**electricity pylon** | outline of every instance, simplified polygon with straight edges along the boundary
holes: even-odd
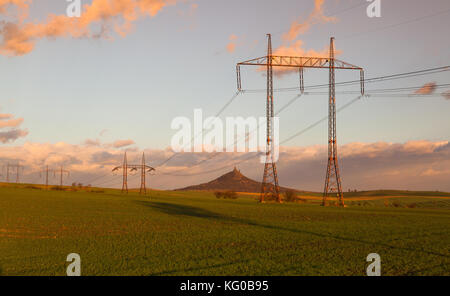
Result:
[[[18,163],[16,164],[11,164],[8,162],[6,166],[7,169],[5,170],[7,171],[6,176],[6,183],[9,183],[10,179],[10,168],[12,168],[16,169],[16,183],[19,183],[20,177],[20,169],[24,170],[24,167]]]
[[[119,171],[117,170],[122,169],[123,175],[122,173],[123,179],[122,188],[121,193],[125,192],[128,193],[128,186],[127,181],[128,171],[127,158],[127,154],[125,150],[123,162],[122,166],[118,166],[114,168],[113,168],[112,172]]]
[[[40,172],[40,177],[42,177],[42,174],[45,174],[45,183],[46,189],[48,189],[49,173],[50,172],[51,172],[55,175],[57,171],[53,169],[49,169],[49,167],[47,164],[46,167],[42,170]],[[62,184],[61,185],[62,187]]]
[[[268,33],[268,54],[265,56],[238,63],[236,67],[237,75],[237,85],[238,91],[242,91],[242,86],[240,70],[240,66],[246,65],[259,67],[263,66],[267,66],[267,134],[266,161],[261,192],[260,201],[264,201],[265,197],[269,194],[275,195],[277,201],[280,202],[278,180],[276,173],[276,166],[273,160],[272,150],[273,146],[273,129],[272,125],[273,113],[273,67],[293,67],[299,68],[300,86],[300,93],[304,93],[304,83],[303,70],[306,68],[320,68],[329,70],[329,106],[328,151],[328,160],[327,171],[323,196],[323,205],[326,205],[327,197],[332,193],[336,193],[339,201],[339,205],[344,206],[343,195],[338,166],[337,144],[336,137],[335,74],[336,69],[360,70],[360,79],[361,95],[364,95],[364,69],[348,63],[334,58],[334,37],[330,38],[330,50],[328,58],[320,57],[277,56],[272,54],[271,43],[271,37]],[[267,178],[271,168],[272,169],[273,181],[267,185]],[[335,187],[334,184],[340,184]]]
[[[146,193],[146,171],[147,167],[145,164],[145,157],[144,152],[142,156],[141,169],[141,179],[140,194],[142,194],[142,191],[145,195]],[[154,169],[149,167],[149,172]]]
[[[62,188],[63,184],[63,175],[66,174],[68,175],[66,176],[70,176],[70,172],[66,170],[63,169],[63,165],[61,165],[59,170],[54,170],[54,174],[56,174],[56,172],[59,172],[60,176],[60,185]]]
[[[42,177],[42,173],[45,173],[45,181],[46,189],[48,189],[48,177],[49,169],[47,164],[46,167],[44,170],[40,171],[40,177]]]
[[[127,169],[128,171],[127,162],[127,156],[125,151],[123,166],[123,176],[122,193],[125,189],[128,194],[127,174]]]
[[[334,38],[331,38],[330,42],[329,59],[329,95],[328,128],[328,159],[322,206],[326,206],[327,198],[330,195],[335,193],[337,197],[339,206],[344,206],[343,194],[338,161],[337,146],[336,123],[336,108],[335,85],[334,55]]]
[[[118,170],[122,169],[123,173],[123,175],[122,194],[124,191],[128,194],[128,187],[127,183],[128,171],[129,169],[130,172],[140,170],[141,178],[140,190],[139,193],[142,194],[146,194],[146,173],[149,172],[154,171],[155,169],[145,164],[145,156],[143,152],[141,164],[137,165],[133,164],[128,164],[127,162],[127,158],[126,153],[125,151],[124,160],[122,166],[118,166],[114,168],[113,168],[112,172],[118,171]]]
[[[6,183],[9,183],[9,166],[10,168],[9,163],[7,163],[7,164],[6,168],[7,166],[6,172],[7,170],[6,177]]]

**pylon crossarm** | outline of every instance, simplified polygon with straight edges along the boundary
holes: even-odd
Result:
[[[289,67],[312,68],[329,68],[329,58],[313,57],[284,56],[276,56],[272,55],[272,61],[271,65],[274,67]],[[245,61],[237,64],[238,67],[243,65],[252,66],[268,66],[268,56],[264,56],[258,58]],[[334,58],[334,68],[339,69],[362,70],[362,68],[340,60]]]

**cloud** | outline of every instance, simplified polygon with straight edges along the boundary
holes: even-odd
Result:
[[[334,17],[328,17],[324,15],[323,10],[323,5],[325,0],[314,0],[315,4],[314,9],[307,18],[303,21],[296,20],[292,22],[290,28],[287,32],[282,35],[282,40],[289,42],[293,41],[298,38],[298,36],[303,34],[307,32],[313,25],[323,23],[334,22],[338,20]]]
[[[0,120],[4,120],[12,118],[14,116],[11,114],[1,114],[0,112]]]
[[[121,162],[122,160],[122,155],[113,154],[113,153],[106,151],[101,151],[93,153],[90,160],[95,163],[100,163],[106,165],[115,165]]]
[[[99,140],[100,139],[94,139],[96,140],[90,139],[86,139],[84,143],[84,145],[89,146],[100,146],[101,144]]]
[[[18,129],[17,127],[23,123],[24,119],[23,118],[19,118],[13,119],[14,115],[10,114],[0,114],[0,137],[0,142],[5,143],[13,142],[19,138],[24,137],[29,134],[27,130]],[[2,2],[0,2],[0,10],[2,6]],[[1,129],[6,129],[5,128],[9,130],[3,131]]]
[[[4,143],[13,142],[19,138],[24,137],[28,135],[28,131],[27,130],[15,129],[11,129],[13,130],[6,131],[4,132],[0,131],[0,142]]]
[[[436,87],[436,83],[434,82],[430,82],[425,84],[419,89],[415,91],[415,94],[426,95],[432,94],[435,91]]]
[[[233,53],[235,51],[236,45],[236,40],[239,38],[235,35],[233,34],[229,36],[229,42],[226,47],[227,52],[229,53]]]
[[[11,127],[16,127],[23,123],[23,118],[16,118],[18,119],[1,120],[0,121],[0,128]]]
[[[0,14],[7,14],[7,5],[12,5],[18,7],[21,11],[19,18],[14,21],[3,21],[0,25],[0,34],[3,38],[0,47],[0,53],[4,55],[16,56],[30,53],[34,48],[36,41],[43,38],[57,38],[61,37],[84,38],[91,38],[108,37],[108,32],[113,30],[118,34],[123,37],[133,28],[133,23],[139,19],[145,17],[153,17],[159,13],[164,7],[176,4],[176,0],[93,0],[91,4],[85,4],[80,18],[74,18],[63,15],[59,15],[49,14],[44,22],[26,22],[26,12],[33,0],[18,0],[0,0]],[[92,32],[94,26],[101,27],[100,32]]]
[[[116,148],[120,148],[128,146],[135,144],[136,143],[132,140],[131,139],[127,140],[118,140],[113,143],[113,147]]]
[[[344,188],[361,189],[382,189],[441,190],[450,191],[450,184],[445,180],[450,178],[450,143],[446,141],[435,142],[427,141],[411,141],[404,143],[389,143],[385,142],[369,143],[351,143],[340,146],[340,165]],[[327,158],[327,151],[325,146],[289,148],[281,152],[279,165],[280,179],[288,185],[306,189],[319,190],[323,183],[323,176],[325,171]]]
[[[327,47],[320,51],[312,50],[308,50],[304,49],[302,40],[298,40],[286,46],[287,45],[282,45],[279,47],[274,51],[274,55],[287,56],[298,56],[319,57],[328,57],[329,53],[329,51]]]
[[[373,143],[349,143],[339,147],[339,162],[344,189],[394,189],[450,191],[450,141],[433,142],[424,140],[401,143],[377,142]],[[78,182],[117,187],[121,186],[121,176],[113,176],[111,171],[113,167],[121,165],[124,152],[111,147],[76,145],[61,143],[52,144],[28,142],[22,145],[11,147],[0,147],[0,163],[11,160],[19,160],[29,174],[24,180],[37,182],[38,172],[46,165],[57,167],[63,164],[64,168],[71,171],[70,182]],[[158,150],[146,149],[145,154],[147,164],[156,168],[155,176],[148,177],[149,187],[165,189],[177,188],[209,181],[231,170],[236,166],[249,177],[260,182],[264,168],[255,153],[219,153],[212,159],[210,153],[179,153],[162,167],[157,166],[174,154],[170,149]],[[277,165],[281,185],[298,189],[322,191],[327,161],[327,145],[315,145],[303,147],[280,147],[280,159]],[[140,164],[142,151],[127,151],[128,164]],[[129,178],[129,187],[138,187],[139,178]],[[102,185],[103,181],[91,182],[103,174],[108,183]],[[204,160],[202,165],[195,165]]]
[[[314,25],[332,22],[336,22],[338,18],[324,16],[323,7],[325,0],[315,0],[313,10],[304,21],[297,20],[293,21],[288,31],[282,35],[283,44],[273,50],[273,55],[284,56],[322,57],[329,57],[329,50],[327,45],[321,50],[306,49],[303,40],[299,39],[300,36],[308,32]],[[274,74],[278,76],[295,72],[298,72],[298,69],[293,67],[276,67],[274,70]],[[335,49],[335,55],[339,55],[341,51]],[[262,71],[266,69],[262,67],[257,70]]]

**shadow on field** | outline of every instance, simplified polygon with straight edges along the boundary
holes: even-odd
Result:
[[[157,202],[139,201],[135,201],[138,203],[145,206],[150,207],[166,214],[172,215],[187,216],[203,218],[213,218],[221,220],[226,220],[233,219],[228,217],[200,208],[188,206],[169,203]]]
[[[159,211],[171,215],[194,217],[220,220],[226,222],[232,222],[252,226],[261,227],[266,229],[286,231],[297,233],[307,234],[324,238],[329,238],[342,241],[346,241],[372,245],[393,249],[423,253],[448,258],[448,254],[443,254],[432,251],[390,245],[384,242],[374,242],[353,238],[344,237],[325,233],[314,232],[312,231],[300,229],[294,229],[277,225],[270,225],[257,223],[253,221],[245,219],[231,217],[209,211],[201,208],[177,204],[160,202],[144,201],[135,201],[139,204]]]

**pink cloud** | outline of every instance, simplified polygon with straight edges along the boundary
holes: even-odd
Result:
[[[12,114],[0,114],[0,138],[0,142],[5,143],[13,142],[18,139],[24,137],[28,134],[28,130],[18,129],[17,127],[21,125],[25,119],[21,118],[14,119]],[[2,131],[1,129],[5,129],[6,127],[6,131]],[[0,3],[0,9],[1,7],[1,1]]]
[[[434,82],[430,82],[425,84],[419,89],[415,91],[415,94],[427,95],[431,94],[435,91],[436,87],[436,83]]]
[[[4,120],[0,121],[0,128],[11,127],[16,127],[22,124],[24,119],[22,118],[16,118],[18,119],[14,119]]]
[[[120,148],[128,146],[135,144],[136,143],[132,140],[131,139],[127,140],[118,140],[113,143],[113,147],[118,148]]]
[[[25,22],[28,9],[33,0],[0,0],[0,14],[7,14],[7,7],[12,5],[18,7],[21,11],[19,18],[15,21],[4,21],[0,27],[0,34],[3,38],[0,47],[0,54],[16,56],[27,54],[33,50],[37,40],[44,38],[50,38],[69,37],[76,38],[85,37],[90,38],[107,37],[109,31],[113,30],[118,34],[123,37],[128,34],[133,27],[133,23],[139,19],[145,17],[153,17],[159,13],[164,7],[176,4],[176,0],[94,0],[89,4],[84,5],[80,18],[73,18],[69,17],[64,14],[60,15],[49,14],[44,22]],[[92,32],[92,25],[95,24],[102,28],[100,32]]]
[[[0,131],[0,142],[5,143],[13,142],[18,139],[24,137],[28,135],[28,131],[27,130],[17,129],[11,129],[13,130],[5,131],[6,132]]]
[[[233,34],[229,36],[229,40],[230,40],[226,47],[227,52],[229,53],[233,53],[235,50],[237,45],[236,42],[236,40],[239,38],[235,35]]]
[[[339,159],[344,189],[397,189],[450,191],[450,169],[450,142],[446,141],[433,142],[424,140],[399,143],[376,142],[372,143],[349,143],[339,147],[340,159]],[[0,160],[11,159],[20,160],[30,173],[28,180],[32,181],[32,173],[41,170],[44,165],[58,166],[62,164],[72,172],[73,181],[85,183],[97,176],[104,175],[112,181],[107,186],[120,187],[121,183],[120,175],[115,179],[111,172],[113,167],[121,164],[124,152],[111,147],[78,145],[63,143],[50,144],[28,143],[13,147],[0,147]],[[148,178],[150,187],[166,189],[171,189],[206,182],[232,170],[235,165],[247,176],[259,181],[262,176],[263,166],[255,154],[243,153],[220,153],[212,159],[210,153],[180,153],[162,167],[157,166],[173,154],[169,148],[164,150],[145,150],[147,164],[156,167],[155,175]],[[321,191],[323,186],[327,155],[327,145],[314,145],[303,147],[280,147],[280,158],[277,164],[280,184],[284,186],[307,190]],[[128,151],[128,163],[139,163],[142,151]],[[138,186],[138,178],[132,180],[130,186]],[[204,160],[203,165],[195,165]]]

